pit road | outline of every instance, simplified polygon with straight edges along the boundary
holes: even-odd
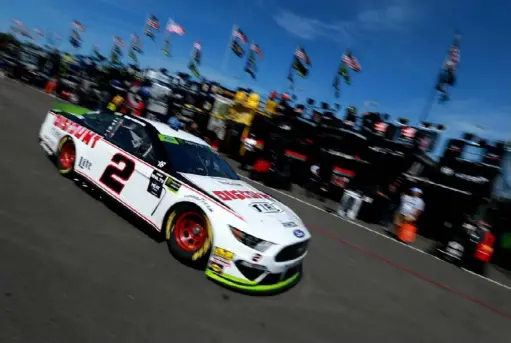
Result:
[[[46,111],[55,103],[54,99],[27,86],[8,80],[0,81],[0,342],[247,342],[374,342],[385,340],[396,342],[477,342],[482,341],[507,342],[511,317],[511,299],[509,290],[386,239],[268,188],[263,188],[296,211],[310,228],[313,235],[303,278],[297,286],[286,293],[271,297],[252,297],[229,291],[207,280],[202,272],[185,267],[170,256],[164,243],[158,243],[137,226],[109,209],[72,182],[61,177],[37,143],[38,130]]]

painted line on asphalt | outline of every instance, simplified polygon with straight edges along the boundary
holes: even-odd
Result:
[[[342,244],[363,254],[379,260],[379,261],[388,265],[409,275],[438,288],[445,291],[492,312],[507,319],[511,319],[511,314],[502,310],[499,308],[490,304],[473,297],[454,288],[444,283],[435,280],[423,274],[403,265],[378,254],[361,246],[348,241],[320,227],[312,226],[314,230],[321,233],[325,236],[337,241]]]
[[[277,193],[285,196],[293,200],[315,209],[333,216],[381,237],[388,240],[417,252],[429,256],[442,262],[442,263],[446,263],[446,262],[420,249],[413,246],[402,243],[388,236],[352,220],[335,215],[317,206],[282,191],[267,186],[260,182],[251,179],[242,175],[238,175],[246,180],[272,190]],[[466,272],[481,279],[511,291],[511,286],[499,282],[492,279],[470,271],[464,268],[461,269]],[[50,97],[56,98],[56,96],[47,93],[30,85],[24,84],[16,80],[11,80],[17,83],[26,86],[35,91]],[[58,100],[69,103],[68,101],[61,99]]]

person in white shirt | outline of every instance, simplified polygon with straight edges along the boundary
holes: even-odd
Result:
[[[257,145],[257,142],[254,134],[249,134],[249,136],[244,139],[243,142],[245,150],[245,152],[242,158],[241,164],[239,168],[242,170],[246,170],[247,163],[249,165],[250,165],[254,162],[253,160],[254,158]]]
[[[422,198],[421,199],[422,191],[418,188],[415,187],[411,189],[411,195],[404,194],[401,196],[401,200],[400,205],[394,216],[394,226],[396,230],[404,223],[416,222],[424,210],[425,208],[425,204]]]

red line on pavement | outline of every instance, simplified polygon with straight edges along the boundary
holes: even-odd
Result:
[[[356,244],[350,242],[327,231],[315,225],[308,224],[307,227],[323,235],[339,242],[344,245],[381,261],[393,267],[417,278],[436,287],[444,290],[448,292],[486,309],[498,315],[511,320],[511,314],[503,311],[493,306],[483,302],[446,285],[440,282],[434,280],[422,274],[389,259],[379,255]]]

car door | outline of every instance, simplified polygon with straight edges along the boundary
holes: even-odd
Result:
[[[78,121],[83,128],[75,132],[75,136],[82,137],[77,142],[81,142],[77,148],[77,159],[75,163],[75,168],[76,172],[87,178],[91,181],[97,183],[104,170],[109,163],[109,158],[106,151],[110,148],[110,144],[105,141],[105,137],[119,119],[114,113],[98,113],[89,113]],[[91,137],[92,133],[94,133],[94,137]]]
[[[158,158],[154,143],[144,122],[125,116],[112,132],[105,137],[112,146],[106,151],[110,162],[99,179],[100,183],[112,191],[114,195],[122,201],[133,211],[145,218],[150,220],[166,192],[164,185],[166,176],[156,169],[161,160]]]

